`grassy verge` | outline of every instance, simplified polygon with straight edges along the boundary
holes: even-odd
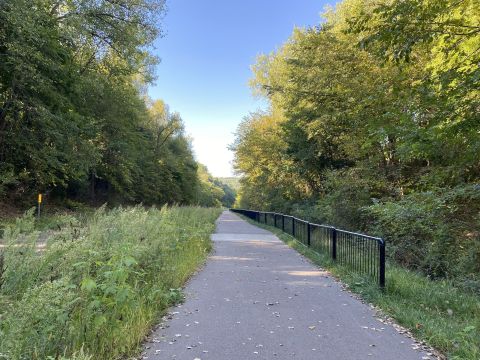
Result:
[[[47,210],[43,210],[41,215],[38,219],[36,216],[36,210],[35,206],[26,212],[32,221],[27,225],[32,226],[32,231],[39,231],[43,232],[56,231],[60,230],[66,226],[69,226],[72,222],[84,225],[93,215],[96,209],[84,206],[76,210],[71,210],[63,208],[52,208]],[[22,226],[26,223],[21,218],[21,216],[9,216],[0,218],[0,244],[4,243],[3,234],[7,227],[14,227],[18,225]]]
[[[61,224],[48,240],[46,248],[39,253],[36,246],[40,232],[31,213],[16,221],[16,225],[5,228],[4,241],[11,245],[4,249],[4,269],[0,282],[0,359],[117,359],[134,355],[151,327],[166,308],[182,298],[180,288],[205,259],[211,247],[210,236],[221,209],[210,209],[190,207],[178,207],[147,210],[141,207],[123,209],[119,208],[109,211],[101,208],[83,222],[73,217]],[[18,237],[22,237],[22,245],[18,246]]]
[[[449,359],[461,360],[480,360],[480,299],[475,295],[459,290],[447,281],[432,281],[421,275],[401,268],[391,264],[387,264],[386,280],[386,287],[384,291],[380,290],[375,283],[363,277],[353,274],[343,267],[335,263],[327,256],[322,256],[275,227],[264,225],[243,217],[254,225],[264,228],[274,233],[283,241],[318,265],[328,269],[353,291],[370,303],[380,308],[384,313],[393,318],[401,325],[409,329],[415,336],[447,355]]]

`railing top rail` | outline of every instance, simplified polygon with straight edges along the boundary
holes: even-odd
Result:
[[[378,242],[383,244],[384,242],[385,241],[381,238],[350,231],[338,229],[333,226],[323,224],[311,223],[310,224],[310,225],[324,228],[334,229],[338,232],[340,232],[346,234],[353,235],[368,239],[374,240]],[[234,210],[245,211],[266,214],[280,215],[281,216],[288,217],[294,220],[305,223],[309,223],[308,221],[301,219],[291,215],[287,215],[280,213],[265,211],[259,211],[243,209],[231,209]]]
[[[359,233],[349,231],[338,229],[335,230],[338,232],[343,233],[351,235],[357,236],[368,239],[377,241],[378,242],[384,243],[384,241],[382,238],[378,237],[371,236]]]
[[[323,224],[311,223],[309,224],[312,226],[324,228],[331,229],[335,229],[335,227],[333,226]]]
[[[307,221],[293,216],[292,217],[294,220],[307,223]]]

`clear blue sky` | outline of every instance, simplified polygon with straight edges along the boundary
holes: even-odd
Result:
[[[149,95],[155,99],[163,99],[170,107],[171,111],[178,111],[185,121],[187,133],[193,138],[193,145],[197,160],[206,165],[214,176],[231,176],[233,172],[231,165],[233,154],[227,150],[227,145],[233,142],[235,129],[245,115],[265,106],[261,101],[252,97],[248,84],[251,74],[250,66],[254,63],[257,55],[273,51],[287,40],[295,26],[317,25],[321,20],[321,14],[327,4],[333,5],[335,0],[167,0],[168,11],[163,23],[165,36],[157,40],[155,53],[162,59],[157,68],[158,81],[149,90]]]

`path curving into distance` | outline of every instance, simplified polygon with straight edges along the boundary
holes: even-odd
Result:
[[[413,340],[397,332],[393,327],[377,320],[373,309],[353,297],[326,273],[312,264],[269,232],[248,223],[236,215],[226,210],[217,221],[217,230],[212,236],[215,252],[210,256],[206,266],[187,284],[185,303],[170,310],[170,314],[152,335],[146,344],[143,359],[212,360],[285,360],[289,359],[304,360],[324,359],[329,360],[361,360],[365,359],[400,360],[435,359],[424,352],[414,350],[415,344]]]

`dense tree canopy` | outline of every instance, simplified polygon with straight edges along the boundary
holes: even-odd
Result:
[[[295,30],[292,36],[277,52],[259,57],[254,67],[253,91],[269,101],[270,111],[249,115],[239,127],[234,145],[236,169],[242,176],[238,207],[281,211],[350,229],[366,231],[386,237],[392,255],[397,261],[435,276],[458,276],[480,285],[477,275],[480,262],[480,218],[478,202],[480,198],[480,86],[480,2],[472,0],[395,0],[391,1],[345,0],[325,14],[326,21],[316,27]]]
[[[180,115],[169,111],[168,106],[161,101],[153,101],[146,98],[145,87],[154,79],[153,66],[158,62],[150,51],[153,40],[161,34],[160,21],[164,13],[164,0],[107,0],[101,1],[79,0],[5,0],[0,2],[0,195],[4,201],[33,200],[32,193],[45,192],[60,198],[69,197],[81,200],[124,202],[142,202],[146,204],[193,203],[199,201],[197,187],[202,188],[203,184],[197,173],[197,165]]]

